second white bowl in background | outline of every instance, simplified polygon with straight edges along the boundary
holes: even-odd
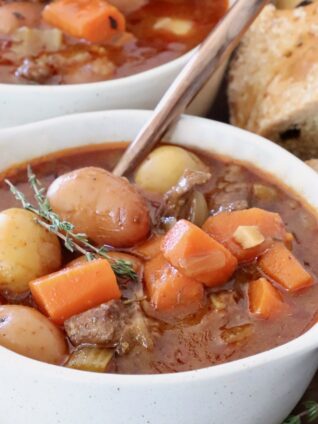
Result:
[[[67,85],[28,85],[0,84],[0,129],[38,121],[53,117],[62,116],[73,113],[117,109],[153,109],[173,81],[188,61],[192,54],[193,50],[179,58],[165,64],[141,73],[123,78],[94,83]],[[205,86],[192,103],[187,113],[195,115],[206,115],[214,99],[220,85],[226,66],[225,64]],[[233,5],[236,0],[229,0],[229,4]]]

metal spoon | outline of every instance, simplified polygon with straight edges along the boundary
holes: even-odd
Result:
[[[252,23],[262,9],[271,0],[237,0],[225,16],[210,34],[197,50],[188,63],[180,73],[157,105],[152,116],[149,120],[143,127],[135,139],[129,146],[120,160],[113,172],[114,175],[121,176],[135,168],[150,151],[167,130],[173,121],[182,114],[198,92],[209,79],[225,62],[239,42],[242,36]]]

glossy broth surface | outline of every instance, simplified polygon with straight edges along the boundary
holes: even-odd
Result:
[[[316,256],[318,249],[318,219],[290,193],[273,180],[248,167],[221,159],[207,153],[195,150],[196,154],[210,167],[212,178],[202,190],[207,200],[211,213],[237,208],[241,206],[262,208],[280,214],[288,231],[294,235],[293,253],[314,278],[314,284],[309,288],[293,293],[289,293],[276,285],[289,309],[276,320],[261,320],[254,317],[248,312],[248,301],[247,292],[248,282],[261,276],[260,271],[255,262],[240,266],[231,280],[224,286],[208,290],[205,307],[197,313],[182,320],[158,320],[152,331],[155,341],[153,350],[147,350],[137,345],[126,355],[113,357],[108,372],[133,374],[177,372],[205,367],[252,355],[278,346],[301,335],[313,324],[318,308],[318,264]],[[38,160],[32,166],[38,176],[47,186],[58,176],[71,170],[87,166],[96,166],[112,170],[123,151],[123,144],[109,145],[70,150]],[[9,172],[7,176],[27,195],[31,196],[30,188],[26,182],[26,171],[24,166]],[[19,205],[13,199],[4,183],[0,184],[0,210]],[[226,307],[221,310],[216,310],[209,300],[209,295],[222,291],[229,295]],[[258,199],[254,192],[255,185],[261,184],[274,190],[276,194],[273,199]],[[160,199],[149,196],[150,203],[157,209]],[[69,254],[65,254],[65,262],[69,260]],[[30,299],[24,299],[23,303],[28,303]]]

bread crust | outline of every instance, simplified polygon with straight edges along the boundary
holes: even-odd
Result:
[[[281,144],[303,158],[310,158],[318,154],[318,90],[318,1],[310,5],[292,10],[278,10],[272,5],[267,6],[244,37],[230,66],[229,75],[228,95],[230,110],[230,119],[232,124],[255,132]]]

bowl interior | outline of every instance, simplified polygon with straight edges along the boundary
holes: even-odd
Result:
[[[151,115],[151,111],[128,111],[122,110],[72,115],[10,129],[0,131],[0,172],[13,165],[33,159],[40,156],[73,147],[111,142],[132,140],[145,122]],[[248,163],[270,174],[290,188],[300,197],[306,201],[313,209],[318,210],[318,175],[301,161],[280,147],[258,136],[228,125],[201,118],[183,116],[167,136],[166,140],[183,146],[196,147]],[[196,371],[191,371],[183,374],[199,376],[228,372],[236,368],[251,366],[274,359],[282,355],[286,355],[318,346],[318,335],[316,329],[312,329],[302,336],[282,346],[260,354],[234,362]],[[54,367],[24,358],[4,349],[0,349],[0,358],[28,363],[33,362],[33,367],[44,367],[49,373]],[[184,377],[164,375],[155,377],[166,380],[171,378],[175,381]],[[58,372],[67,375],[74,370],[62,369]],[[90,373],[92,379],[98,380],[101,376],[94,376]],[[121,376],[126,382],[128,376]],[[142,380],[148,377],[138,376]],[[117,375],[110,378],[121,378]]]

